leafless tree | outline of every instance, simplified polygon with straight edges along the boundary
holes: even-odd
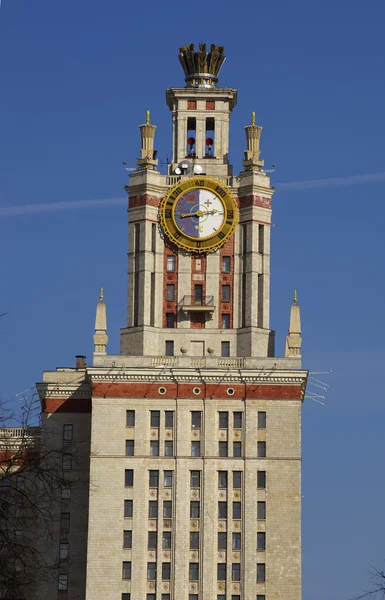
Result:
[[[372,567],[370,571],[370,576],[371,584],[369,590],[365,591],[358,595],[351,600],[380,600],[385,599],[385,571],[376,567]]]

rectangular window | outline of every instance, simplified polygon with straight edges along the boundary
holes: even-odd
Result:
[[[192,581],[197,581],[199,578],[199,563],[190,563],[189,566],[189,580]]]
[[[226,284],[227,285],[222,285],[222,301],[230,301],[230,285]]]
[[[121,598],[121,600],[130,600],[130,593],[122,593]]]
[[[262,520],[266,519],[266,505],[265,501],[258,501],[257,504],[257,519],[262,519]]]
[[[191,501],[190,504],[190,518],[194,518],[195,519],[200,518],[200,502],[198,501]]]
[[[148,534],[148,549],[151,550],[157,549],[157,531],[149,531]]]
[[[222,341],[221,344],[221,356],[224,357],[229,357],[230,355],[230,342],[228,341]]]
[[[266,442],[264,441],[260,441],[257,445],[258,453],[258,457],[266,457]]]
[[[243,413],[241,412],[234,412],[233,415],[233,428],[236,429],[241,429],[242,427],[242,421]]]
[[[220,581],[226,581],[226,564],[224,563],[218,563],[217,566],[217,580]]]
[[[126,426],[129,427],[134,427],[135,425],[135,410],[126,410]]]
[[[194,429],[200,429],[201,427],[201,412],[199,411],[192,411],[191,414],[191,427]]]
[[[242,455],[242,443],[240,442],[233,442],[233,457],[241,457]]]
[[[221,328],[224,329],[230,329],[230,314],[226,313],[222,313],[222,323]]]
[[[61,490],[61,499],[63,500],[67,500],[67,501],[71,499],[71,488],[69,487],[62,487]]]
[[[262,595],[258,594],[256,598],[256,600],[265,600],[265,595]]]
[[[266,547],[266,536],[265,532],[257,532],[257,550],[260,551],[264,551]]]
[[[173,441],[165,441],[164,455],[167,457],[172,457],[173,455]]]
[[[157,440],[152,440],[154,441],[150,441],[150,455],[153,456],[159,456],[159,441]]]
[[[200,471],[195,471],[195,470],[190,472],[190,487],[195,488],[199,488],[200,486],[200,475],[201,475]]]
[[[130,530],[125,530],[123,533],[123,548],[128,549],[132,548],[132,531]]]
[[[194,457],[199,457],[201,456],[200,447],[200,441],[192,441],[191,444],[191,456]]]
[[[264,471],[258,471],[257,474],[257,488],[261,489],[265,489],[266,487],[266,472]]]
[[[233,502],[233,514],[232,518],[235,519],[241,519],[241,502]]]
[[[160,424],[160,411],[150,411],[150,426],[153,428],[159,428]]]
[[[164,486],[165,488],[169,488],[172,487],[173,471],[167,471],[164,471]]]
[[[123,563],[122,574],[122,578],[128,580],[132,579],[131,578],[131,562],[129,561],[124,561]]]
[[[150,470],[149,473],[149,487],[151,488],[158,487],[159,485],[159,471],[157,470]]]
[[[241,568],[240,563],[233,563],[232,566],[232,581],[240,581]]]
[[[241,550],[241,533],[235,532],[233,532],[232,535],[232,549],[235,550]]]
[[[261,582],[265,581],[265,564],[263,563],[258,563],[257,566],[257,582]]]
[[[165,343],[165,356],[174,356],[174,342],[171,340],[166,340]]]
[[[132,518],[133,514],[133,501],[131,500],[124,500],[124,518]]]
[[[165,411],[165,427],[168,428],[173,428],[174,422],[174,411]]]
[[[228,486],[228,475],[227,471],[218,471],[218,487],[224,489],[226,489]]]
[[[131,469],[126,469],[125,472],[125,486],[128,487],[133,487],[134,477],[134,471]]]
[[[73,439],[73,425],[71,424],[64,424],[63,427],[63,441],[72,441]]]
[[[218,550],[226,550],[227,548],[227,533],[225,532],[218,532]]]
[[[219,412],[219,428],[227,429],[228,427],[228,412]]]
[[[72,456],[70,455],[63,455],[62,462],[62,469],[65,470],[72,470]]]
[[[126,456],[134,456],[134,440],[126,440]]]
[[[69,531],[70,529],[70,513],[61,513],[60,525],[60,529],[63,531]]]
[[[167,265],[166,270],[169,271],[175,271],[175,264],[176,266],[175,256],[173,255],[168,255],[167,258]]]
[[[166,287],[166,299],[167,301],[171,301],[175,300],[175,284],[167,284]]]
[[[67,543],[60,543],[59,553],[59,557],[61,561],[67,560],[68,559],[69,551],[69,544]]]
[[[68,575],[66,574],[59,574],[58,577],[58,591],[68,591]]]
[[[189,544],[190,549],[199,549],[199,532],[190,532],[190,546]]]
[[[171,577],[171,563],[165,562],[167,563],[162,563],[162,580],[165,581],[169,581]]]
[[[190,594],[189,596],[189,600],[198,600],[198,594]]]
[[[258,411],[258,428],[265,429],[266,427],[266,412],[264,411]]]
[[[157,518],[158,516],[158,502],[156,501],[149,501],[149,518]]]
[[[147,579],[150,580],[156,580],[156,563],[154,562],[150,562],[148,563],[147,564]]]
[[[239,489],[241,488],[242,478],[242,472],[240,471],[234,471],[233,474],[233,488],[235,489]]]
[[[222,595],[217,595],[217,600],[226,600],[226,595],[224,595],[220,594]]]
[[[258,229],[258,252],[262,254],[264,253],[264,226],[263,224],[259,224]]]
[[[166,518],[172,518],[172,501],[164,501],[163,504],[163,517]]]
[[[219,442],[219,456],[222,457],[227,457],[228,455],[228,443],[226,442]]]
[[[171,549],[171,532],[169,531],[164,531],[162,537],[162,548],[165,549]]]
[[[231,600],[240,600],[240,596],[238,595],[232,595],[231,598]]]
[[[227,517],[227,502],[223,501],[219,501],[218,504],[218,518],[221,519],[226,519]]]
[[[195,284],[194,287],[194,304],[198,306],[200,306],[202,305],[203,297],[203,285],[201,284]]]
[[[170,594],[162,594],[161,596],[161,600],[170,600]]]
[[[147,594],[146,596],[146,600],[156,600],[156,594]]]
[[[174,323],[175,319],[174,317],[174,313],[169,312],[167,313],[166,314],[166,327],[169,328],[174,328]]]
[[[152,223],[151,240],[151,250],[154,254],[156,251],[156,239],[157,225],[156,223]]]
[[[229,256],[222,256],[222,272],[228,273],[231,269],[231,257]]]

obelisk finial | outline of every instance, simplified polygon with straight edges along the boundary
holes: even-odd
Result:
[[[146,123],[147,125],[150,124],[150,110],[146,110]]]
[[[100,301],[102,301],[104,297],[103,291],[103,287],[100,287],[100,298],[99,296]]]
[[[251,116],[251,125],[254,126],[255,126],[256,122],[256,115],[255,111],[252,111]]]
[[[297,292],[298,291],[294,290],[293,301],[295,305],[297,302]]]
[[[99,300],[96,307],[95,329],[95,333],[93,337],[94,343],[94,354],[107,354],[107,344],[108,340],[107,331],[107,324],[106,305],[103,300],[104,295],[103,293],[103,289],[101,286],[100,291]]]

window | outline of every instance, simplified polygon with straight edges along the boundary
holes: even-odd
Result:
[[[190,594],[189,596],[189,600],[198,600],[198,594]]]
[[[264,471],[258,471],[257,474],[257,488],[262,489],[266,488],[266,472]]]
[[[135,425],[135,410],[126,410],[126,426],[129,427],[134,427]]]
[[[176,263],[175,256],[171,255],[168,255],[167,258],[167,265],[166,270],[169,271],[175,271],[175,267]]]
[[[132,531],[130,530],[125,530],[123,533],[123,548],[128,548],[126,549],[132,548]]]
[[[148,563],[147,564],[147,579],[150,580],[156,580],[156,563],[154,562],[150,562]]]
[[[257,504],[257,518],[260,519],[265,519],[266,517],[266,505],[265,501],[258,501]]]
[[[217,566],[217,580],[220,581],[225,581],[226,579],[226,564],[222,563],[218,563]]]
[[[0,482],[0,492],[7,492],[10,488],[10,480],[8,479],[2,479]]]
[[[150,426],[153,428],[159,428],[160,426],[160,411],[150,411]]]
[[[166,315],[166,327],[169,328],[174,328],[174,323],[175,319],[174,317],[174,313],[167,312]]]
[[[263,563],[258,563],[257,566],[257,582],[261,582],[265,581],[265,564]]]
[[[61,561],[66,560],[68,559],[69,551],[69,544],[67,543],[60,543],[59,552],[59,557]]]
[[[266,412],[264,411],[259,411],[258,414],[258,428],[266,428]]]
[[[191,471],[190,474],[190,487],[197,488],[201,487],[200,486],[200,475],[201,475],[200,471]]]
[[[240,600],[240,596],[238,595],[232,595],[231,598],[231,600]]]
[[[234,412],[233,415],[233,428],[237,429],[241,429],[242,427],[242,421],[243,413],[241,412]]]
[[[151,550],[157,549],[157,532],[155,531],[149,531],[148,534],[148,549]]]
[[[168,456],[173,456],[173,441],[165,441],[164,455],[167,457]]]
[[[242,476],[242,472],[240,471],[234,471],[233,474],[233,488],[235,489],[239,489],[241,488]]]
[[[156,600],[156,594],[147,594],[146,596],[146,600]]]
[[[129,561],[124,561],[123,563],[122,574],[122,578],[125,579],[130,580],[131,578],[131,562]]]
[[[228,412],[219,412],[219,428],[222,428],[227,429],[228,427]]]
[[[133,501],[131,500],[124,500],[124,517],[127,518],[131,518],[133,515]]]
[[[226,600],[226,595],[217,595],[217,600]]]
[[[173,428],[174,420],[174,411],[165,411],[165,427],[168,428]]]
[[[167,284],[166,287],[166,300],[171,301],[173,301],[175,298],[175,284]]]
[[[222,457],[227,457],[228,455],[228,446],[227,442],[219,442],[219,456]]]
[[[153,441],[150,441],[150,455],[153,456],[159,456],[159,441],[157,440]]]
[[[233,519],[241,519],[241,502],[233,502]]]
[[[171,532],[167,531],[165,531],[163,532],[162,541],[162,548],[165,549],[171,549]]]
[[[257,445],[258,453],[258,457],[266,457],[266,442],[264,441],[260,441]]]
[[[126,456],[134,456],[134,440],[126,440]]]
[[[158,516],[158,502],[156,501],[149,501],[149,518],[157,518]]]
[[[134,476],[134,471],[131,469],[126,469],[125,472],[125,486],[127,487],[131,487],[133,486]]]
[[[223,501],[219,501],[218,504],[218,518],[221,519],[226,519],[227,517],[227,502]]]
[[[151,488],[155,487],[158,487],[159,483],[159,471],[157,470],[150,470],[149,473],[149,487]]]
[[[233,563],[232,566],[232,580],[235,581],[240,581],[240,563]]]
[[[266,546],[266,536],[265,532],[257,532],[257,550],[260,551],[261,551],[265,550]]]
[[[233,442],[233,456],[236,457],[241,457],[242,455],[242,446],[241,442]]]
[[[230,314],[226,313],[222,313],[222,326],[221,324],[222,329],[230,329]]]
[[[60,529],[63,531],[69,531],[70,529],[70,513],[61,513],[60,525]]]
[[[121,598],[121,600],[130,600],[130,593],[122,593]]]
[[[232,535],[232,549],[235,550],[241,550],[241,533],[235,532],[233,532]]]
[[[63,470],[72,470],[72,456],[70,455],[63,455],[62,462],[62,466]]]
[[[231,257],[229,256],[222,256],[222,272],[230,272],[231,268]]]
[[[227,285],[222,285],[222,301],[230,301],[230,285],[229,285],[225,284]]]
[[[167,562],[168,563],[162,563],[162,580],[165,581],[169,581],[171,577],[171,564]]]
[[[170,594],[162,594],[161,596],[161,600],[170,600]]]
[[[259,224],[258,229],[258,252],[262,254],[264,253],[264,226],[263,224]]]
[[[218,471],[218,487],[224,489],[228,487],[228,475],[227,471]]]
[[[218,532],[218,550],[226,550],[227,548],[227,533],[225,532]]]
[[[194,457],[199,457],[201,456],[200,447],[200,441],[192,441],[191,444],[191,456]]]
[[[164,487],[167,488],[172,487],[172,483],[173,473],[172,471],[164,471]]]
[[[67,591],[68,589],[68,575],[66,574],[59,574],[58,577],[58,591]]]
[[[163,517],[166,518],[172,518],[172,501],[164,501],[163,504]]]
[[[69,487],[62,487],[61,490],[61,499],[64,500],[70,500],[71,498],[71,488]]]
[[[73,425],[71,424],[64,424],[63,427],[63,441],[72,441],[73,439]]]
[[[230,355],[230,342],[228,341],[222,341],[221,344],[221,356],[224,357],[229,357]]]
[[[199,579],[199,563],[190,563],[189,566],[189,580],[191,581],[195,581]]]
[[[200,518],[200,502],[198,501],[191,501],[190,504],[190,518],[194,518],[195,519]]]
[[[190,543],[189,545],[190,549],[199,549],[199,532],[190,532]]]
[[[265,600],[265,595],[262,595],[258,594],[256,598],[256,600]]]
[[[192,411],[191,414],[191,427],[194,429],[200,429],[201,427],[201,412],[199,411]]]
[[[165,343],[165,356],[174,356],[174,342],[171,340],[166,340]]]

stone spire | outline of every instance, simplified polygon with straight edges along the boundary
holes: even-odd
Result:
[[[106,354],[107,344],[108,340],[107,331],[107,327],[106,306],[103,299],[103,288],[100,288],[100,297],[96,308],[95,329],[95,333],[93,337],[94,341],[94,353],[102,354]]]
[[[260,153],[259,146],[262,127],[255,124],[255,114],[254,110],[251,114],[251,124],[245,127],[246,136],[247,140],[247,149],[244,153],[245,158],[242,163],[246,170],[257,170],[264,165],[264,161],[259,160]]]
[[[139,126],[141,135],[141,158],[136,160],[137,165],[142,169],[149,170],[154,170],[158,164],[158,160],[156,158],[157,152],[154,148],[154,138],[155,134],[156,126],[150,123],[150,112],[148,109],[146,112],[146,123]]]
[[[285,357],[301,357],[301,346],[302,342],[301,333],[300,312],[300,308],[297,302],[297,295],[295,289],[293,300],[293,305],[291,306],[290,317],[289,330],[288,335],[286,338]]]

